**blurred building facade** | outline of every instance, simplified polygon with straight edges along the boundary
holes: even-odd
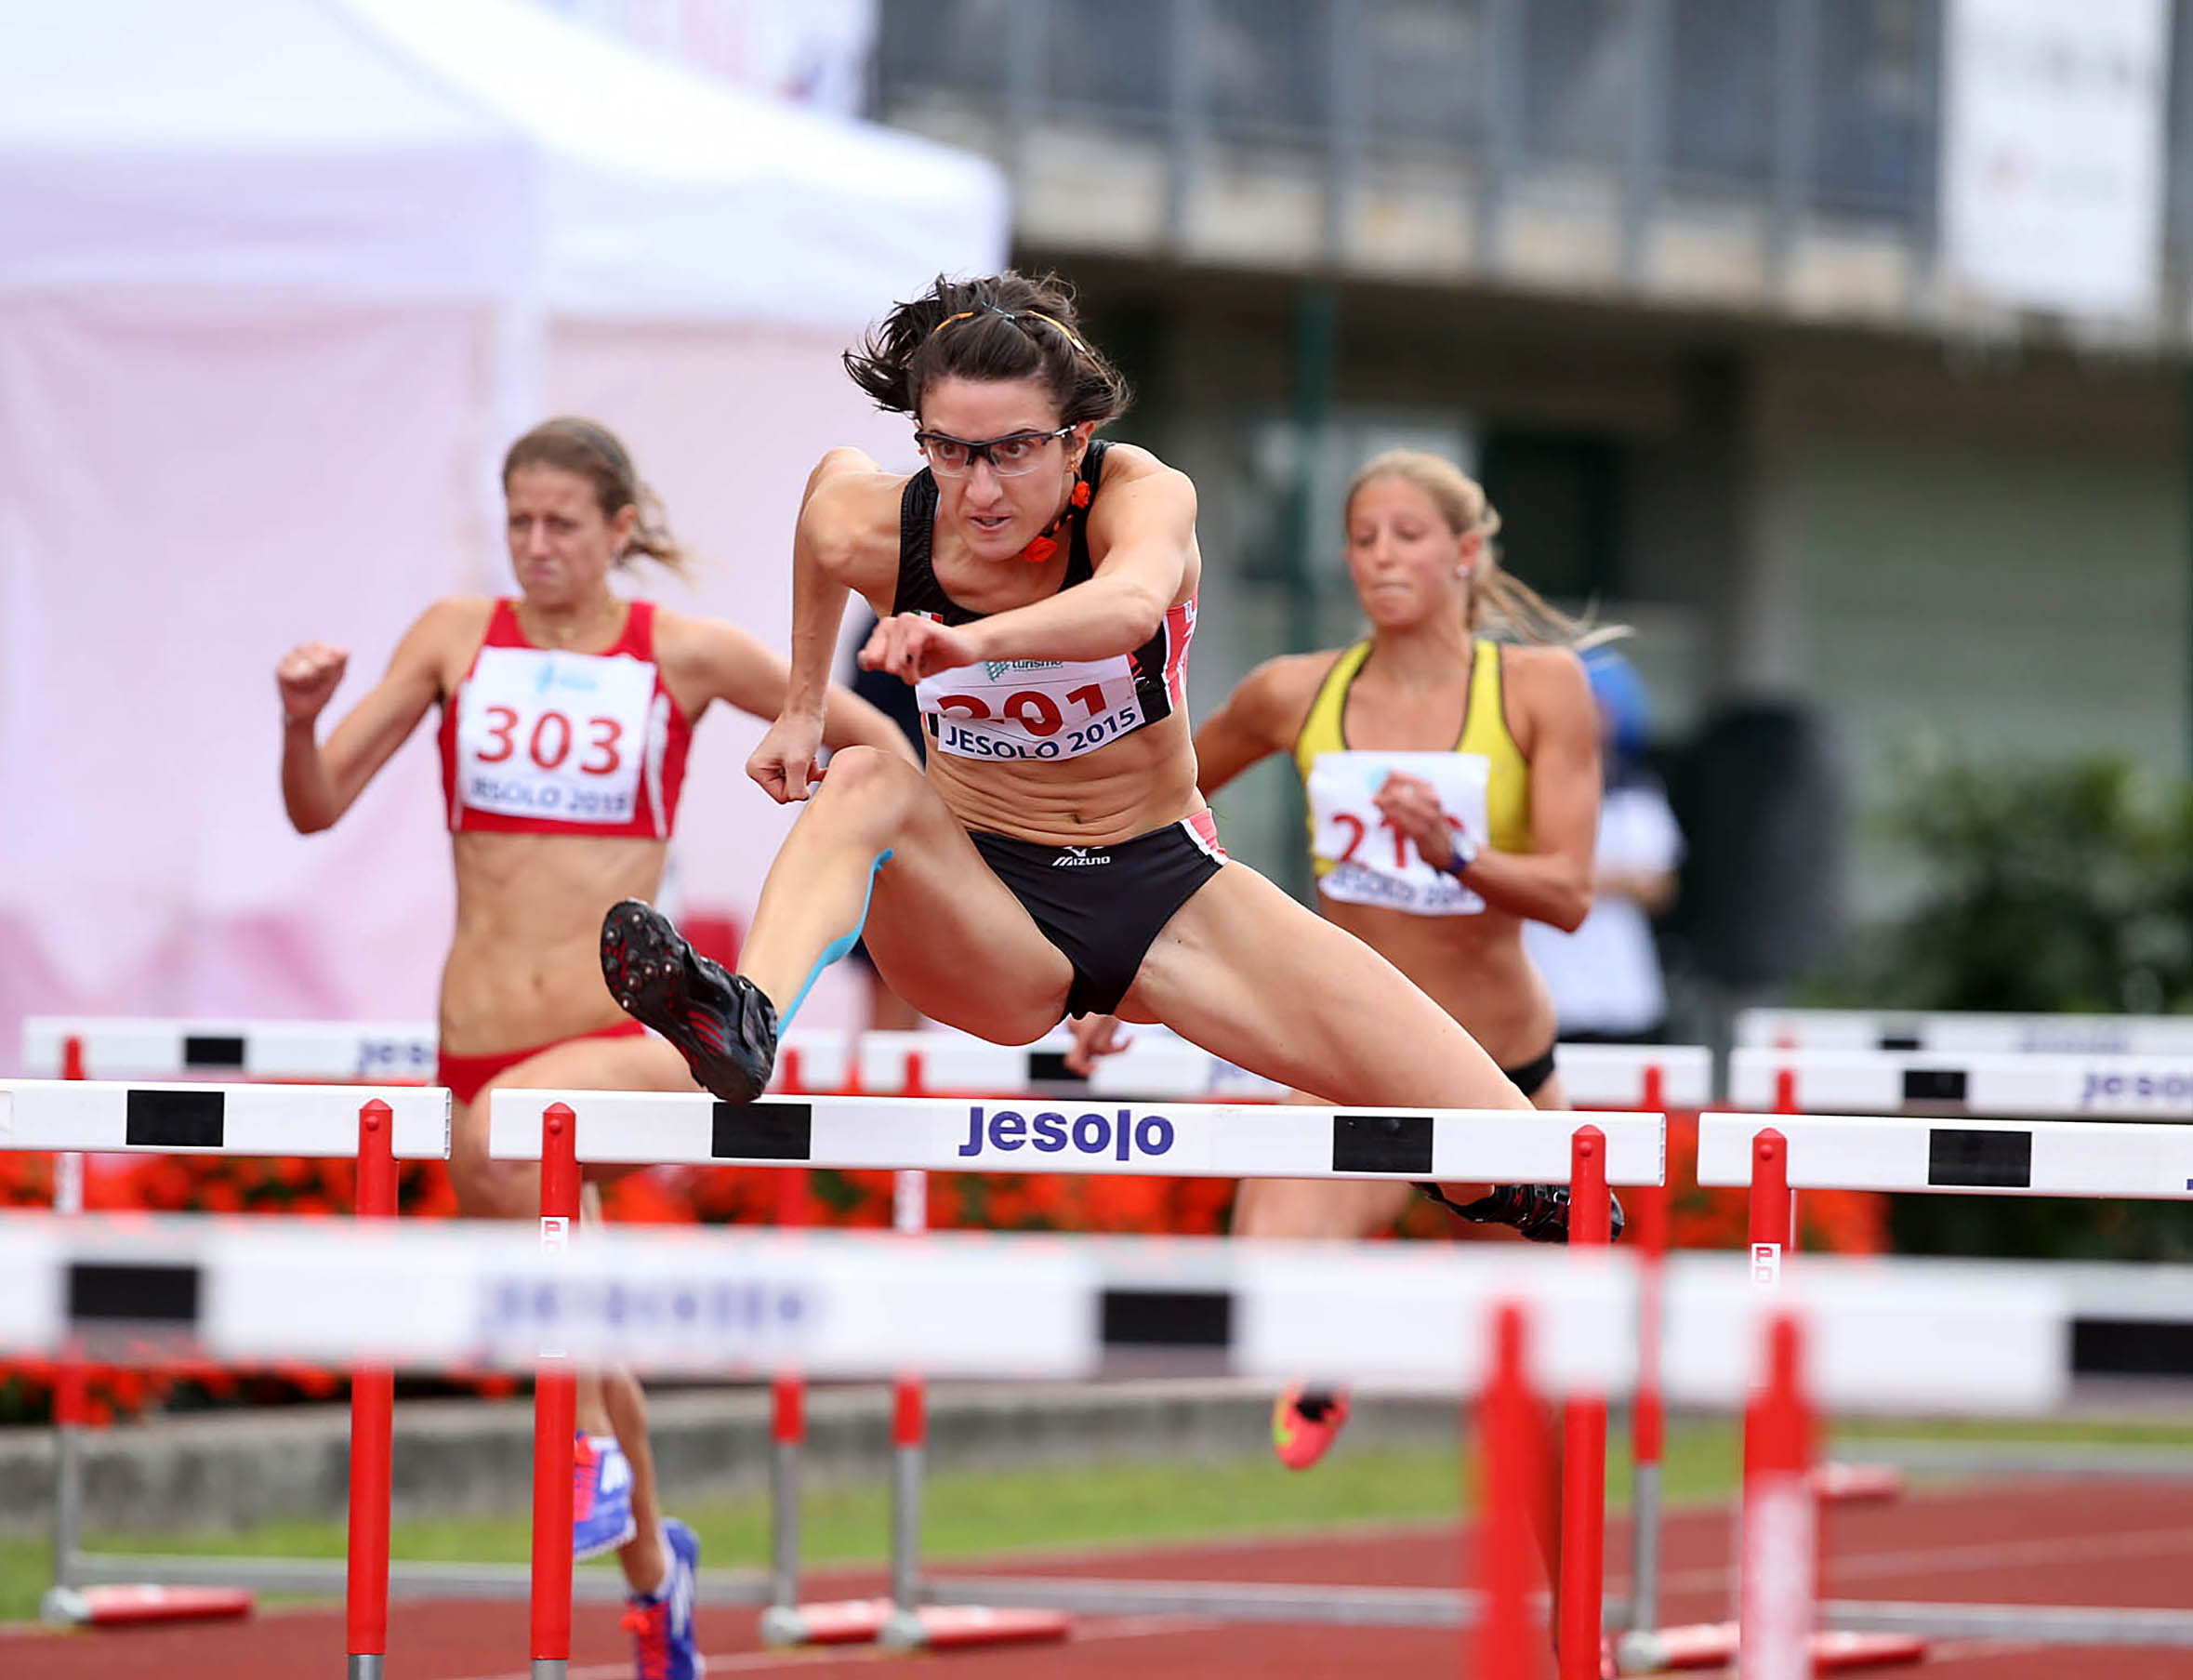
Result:
[[[2092,68],[2151,104],[2159,169],[2148,289],[2099,311],[2025,309],[1967,284],[1947,253],[1943,165],[1956,0],[879,0],[871,110],[883,120],[988,152],[1014,179],[1017,260],[1064,271],[1142,393],[1122,433],[1155,446],[1196,480],[1208,570],[1195,702],[1206,709],[1258,658],[1351,635],[1355,619],[1339,555],[1337,488],[1372,449],[1415,442],[1473,462],[1504,515],[1510,565],[1542,591],[1637,627],[1633,652],[1678,735],[1733,706],[1774,702],[1822,725],[1856,810],[1881,798],[1897,752],[1928,733],[1975,756],[2122,752],[2174,774],[2191,753],[2186,351],[2193,278],[2193,139],[2186,117],[2193,0],[2151,0],[2164,34],[2141,56],[2108,45]],[[1287,879],[1299,848],[1284,775],[1274,770],[1227,808],[1230,846]],[[1861,842],[1844,876],[1860,913],[1894,902]]]

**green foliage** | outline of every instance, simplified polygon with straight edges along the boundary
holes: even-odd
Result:
[[[1918,874],[1919,891],[1904,917],[1862,934],[1806,988],[1806,1001],[1828,1007],[1962,1011],[2162,1013],[2193,1011],[2193,782],[2162,780],[2119,758],[2020,764],[1960,762],[1915,750],[1899,768],[1895,795],[1880,819],[1883,832]],[[1903,1196],[1892,1211],[1893,1243],[1899,1251],[2067,1258],[2183,1259],[2193,1255],[2193,1221],[2177,1205]]]

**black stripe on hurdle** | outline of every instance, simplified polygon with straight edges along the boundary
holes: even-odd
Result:
[[[1991,1188],[2030,1188],[2031,1180],[2032,1132],[2023,1131],[1929,1128],[1928,1184],[1932,1186]]]
[[[225,1093],[218,1090],[160,1090],[130,1089],[126,1099],[126,1144],[135,1146],[172,1148],[218,1148],[223,1146]]]
[[[1905,1070],[1903,1076],[1903,1100],[1907,1103],[1964,1104],[1967,1100],[1967,1073],[1964,1069],[1911,1067]]]
[[[1070,1083],[1087,1085],[1088,1077],[1075,1072],[1066,1065],[1066,1052],[1058,1051],[1029,1051],[1027,1058],[1027,1078],[1033,1083]]]
[[[69,1264],[66,1278],[67,1313],[73,1324],[128,1323],[195,1326],[200,1312],[201,1273],[195,1264],[144,1264],[76,1262]]]
[[[2072,1369],[2075,1374],[2183,1376],[2193,1372],[2193,1324],[2183,1322],[2074,1318],[2072,1325]]]
[[[1417,1178],[1427,1176],[1433,1171],[1433,1118],[1424,1114],[1369,1114],[1338,1113],[1333,1117],[1332,1168],[1335,1171],[1391,1173]]]
[[[183,1063],[186,1067],[243,1070],[245,1061],[244,1039],[240,1036],[187,1035],[183,1042]]]
[[[1233,1297],[1228,1291],[1105,1290],[1101,1301],[1101,1339],[1103,1346],[1229,1347],[1233,1337]]]
[[[714,1104],[710,1154],[717,1158],[751,1158],[797,1162],[812,1159],[812,1107],[808,1102],[763,1100],[743,1105]]]

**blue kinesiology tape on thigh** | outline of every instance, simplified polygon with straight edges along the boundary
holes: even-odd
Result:
[[[848,955],[860,939],[865,927],[877,873],[894,853],[890,848],[878,854],[871,865],[860,913],[853,927],[824,949],[790,1005],[783,1013],[777,1025],[780,1037],[788,1031],[793,1019],[810,991],[826,968]]]

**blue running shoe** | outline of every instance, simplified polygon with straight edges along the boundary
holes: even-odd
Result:
[[[676,1518],[666,1518],[661,1528],[669,1559],[667,1578],[659,1591],[649,1596],[629,1598],[622,1625],[634,1634],[637,1680],[701,1680],[707,1665],[697,1650],[694,1617],[699,1541],[692,1530]]]
[[[591,1438],[582,1434],[575,1438],[573,1546],[575,1560],[589,1558],[621,1547],[637,1535],[631,1502],[632,1479],[629,1462],[614,1437]]]

